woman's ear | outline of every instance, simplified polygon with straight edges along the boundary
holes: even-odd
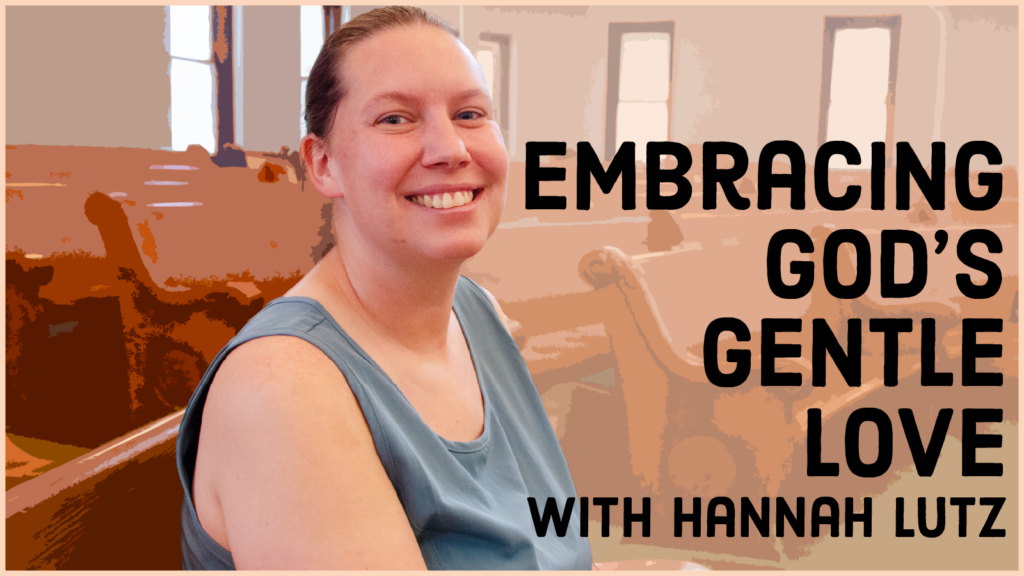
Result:
[[[307,174],[314,186],[324,198],[336,198],[342,196],[337,165],[332,163],[327,143],[313,134],[306,134],[300,142],[300,155]]]

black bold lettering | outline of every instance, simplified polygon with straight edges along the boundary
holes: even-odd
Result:
[[[864,508],[863,512],[858,514],[854,512],[854,499],[848,496],[845,500],[845,512],[844,517],[845,529],[844,533],[845,537],[853,537],[853,527],[854,523],[859,522],[863,524],[863,537],[872,537],[872,498],[868,497],[864,498]]]
[[[526,181],[525,190],[527,210],[565,210],[567,206],[567,199],[562,196],[541,196],[539,192],[539,182],[544,181],[564,181],[566,174],[565,168],[547,167],[540,167],[539,160],[541,156],[552,155],[564,156],[566,152],[566,142],[526,142]]]
[[[684,522],[689,522],[693,524],[692,537],[701,537],[701,498],[697,497],[693,498],[693,513],[683,513],[682,498],[677,496],[674,500],[674,533],[675,537],[682,537],[682,526]]]
[[[762,335],[761,358],[761,386],[801,386],[802,376],[799,372],[775,372],[775,358],[799,358],[801,354],[801,346],[797,344],[780,344],[776,342],[776,333],[781,332],[800,332],[802,328],[802,320],[789,318],[766,318],[761,321]]]
[[[776,497],[776,533],[777,537],[781,537],[785,536],[785,526],[787,522],[793,530],[795,536],[802,538],[805,533],[805,501],[804,497],[797,497],[797,511],[795,516],[784,497]],[[838,463],[834,465],[838,468]]]
[[[837,501],[833,498],[824,496],[816,499],[812,506],[812,524],[811,537],[818,537],[820,534],[820,526],[826,524],[830,526],[830,536],[835,537],[839,537],[839,509]],[[821,509],[829,507],[829,515],[823,515]]]
[[[752,520],[759,534],[764,537],[769,537],[770,521],[770,501],[769,497],[761,497],[761,510],[759,514],[748,497],[742,497],[741,502],[741,537],[749,537],[750,533],[749,524]]]
[[[589,514],[588,497],[580,497],[580,521],[581,537],[588,537],[589,533]]]
[[[924,289],[928,274],[928,252],[926,243],[922,236],[914,232],[905,230],[883,230],[881,234],[881,297],[886,298],[908,298],[916,296]],[[897,244],[903,244],[911,247],[912,255],[911,278],[907,283],[898,284],[895,280],[895,256]]]
[[[935,529],[929,528],[927,524],[927,499],[924,497],[918,497],[918,525],[922,535],[929,538],[934,538],[939,536],[944,532],[945,524],[945,498],[941,497],[937,498],[937,520]]]
[[[730,142],[705,142],[703,146],[703,209],[710,210],[717,208],[717,184],[721,184],[727,200],[733,207],[742,210],[749,209],[750,201],[740,195],[734,183],[745,174],[748,164],[748,158],[745,150],[741,145]],[[716,164],[719,154],[732,156],[735,164],[730,168],[719,169]]]
[[[839,476],[839,463],[822,463],[822,423],[821,408],[812,408],[807,411],[808,430],[807,443],[807,476],[823,476],[834,477]]]
[[[1002,344],[978,344],[977,339],[978,332],[990,332],[1001,333],[1003,329],[1003,319],[994,319],[965,318],[963,322],[962,379],[963,386],[1001,386],[1003,382],[1003,374],[999,372],[977,372],[976,358],[1000,358],[1002,354]]]
[[[872,142],[871,147],[871,209],[876,211],[885,209],[886,165],[886,151],[884,142]]]
[[[790,188],[790,208],[794,210],[804,210],[805,204],[806,170],[804,153],[797,143],[790,141],[774,141],[769,143],[763,148],[759,157],[758,176],[758,209],[763,210],[771,209],[773,188]],[[780,154],[789,157],[791,169],[791,174],[776,174],[773,170],[773,159]]]
[[[986,187],[986,194],[979,198],[971,194],[969,181],[970,161],[973,156],[980,155],[984,156],[990,165],[997,165],[1002,163],[1002,157],[997,147],[988,141],[972,141],[963,145],[958,152],[955,169],[955,184],[957,196],[961,205],[972,211],[982,211],[990,209],[996,206],[1001,198],[1002,188],[1002,173],[980,173],[978,177],[978,184]]]
[[[838,340],[825,319],[815,318],[812,322],[812,386],[821,387],[826,385],[826,354],[831,357],[847,385],[853,387],[859,387],[861,383],[861,342],[862,321],[858,319],[849,319],[847,325],[847,333],[848,351],[843,349]]]
[[[926,318],[922,320],[922,342],[921,349],[922,357],[921,382],[922,386],[953,386],[953,377],[952,373],[946,372],[936,372],[936,348],[937,340],[935,318]]]
[[[865,293],[869,285],[871,277],[871,255],[869,242],[865,235],[858,230],[847,230],[834,230],[825,241],[823,260],[823,272],[825,284],[828,292],[836,298],[845,299],[857,299]],[[839,279],[838,251],[842,245],[847,243],[852,244],[854,248],[856,259],[855,279],[851,285],[843,285]]]
[[[598,497],[593,499],[593,505],[602,507],[602,537],[609,537],[610,533],[610,506],[614,506],[618,505],[618,497]]]
[[[748,342],[752,339],[749,330],[741,320],[734,318],[720,318],[711,322],[706,330],[703,344],[705,373],[712,384],[721,387],[734,387],[743,383],[749,375],[751,367],[751,351],[731,349],[726,352],[726,361],[736,363],[736,369],[731,373],[725,374],[719,369],[718,354],[718,342],[720,334],[724,332],[732,332],[740,342]]]
[[[539,513],[537,503],[535,497],[528,497],[528,501],[536,532],[538,537],[544,537],[547,532],[549,520],[553,518],[556,533],[560,538],[566,535],[573,507],[575,502],[575,498],[571,497],[567,499],[564,512],[560,518],[555,498],[551,497],[547,499],[542,517]]]
[[[791,243],[796,245],[801,253],[808,254],[814,251],[813,242],[805,231],[793,229],[785,229],[774,233],[769,242],[767,253],[767,271],[769,286],[773,294],[780,298],[789,299],[797,299],[806,296],[813,287],[814,279],[814,263],[805,261],[794,261],[790,263],[789,272],[800,277],[795,285],[784,284],[781,274],[781,251],[784,246]]]
[[[606,171],[596,153],[589,142],[579,142],[578,147],[577,170],[577,210],[590,210],[591,174],[594,177],[603,193],[607,194],[611,192],[618,178],[622,177],[622,210],[632,210],[636,208],[635,196],[636,190],[635,159],[635,142],[623,142]]]
[[[994,296],[1000,288],[1002,277],[1000,268],[993,262],[972,254],[971,248],[978,243],[984,244],[990,253],[999,254],[1003,251],[1000,239],[993,231],[981,229],[965,231],[960,237],[957,244],[957,256],[963,264],[986,274],[988,279],[981,285],[974,285],[968,273],[956,274],[956,282],[962,294],[973,299],[985,299]]]
[[[993,529],[994,523],[997,519],[998,515],[1006,500],[1004,497],[982,497],[980,500],[980,505],[993,506],[979,535],[981,537],[1005,537],[1006,533],[1005,529]]]
[[[1003,417],[1003,409],[964,409],[962,415],[962,476],[990,476],[1001,477],[1003,473],[1003,464],[997,463],[977,462],[976,449],[981,448],[1002,448],[1002,436],[998,434],[978,434],[976,425],[980,422],[1001,422]]]
[[[842,196],[836,197],[831,195],[829,184],[829,161],[833,155],[842,155],[850,165],[859,165],[861,160],[858,149],[852,144],[844,141],[831,141],[825,143],[819,148],[815,158],[814,175],[814,184],[817,201],[823,208],[833,211],[842,211],[850,209],[858,202],[861,192],[861,186],[857,185],[848,186]]]
[[[674,142],[648,142],[646,151],[647,159],[647,181],[646,188],[647,196],[646,205],[649,210],[673,210],[682,208],[688,203],[692,196],[692,187],[685,175],[692,165],[692,157],[688,148],[681,144]],[[676,158],[677,166],[671,169],[662,169],[660,159],[660,155],[671,155]],[[663,181],[675,184],[677,189],[676,193],[670,196],[661,196],[660,185]]]
[[[898,337],[899,333],[908,333],[913,331],[913,320],[909,318],[870,318],[869,323],[869,332],[884,333],[883,352],[884,356],[883,365],[883,381],[885,386],[892,387],[898,385],[899,375],[898,369],[899,347]]]
[[[892,424],[887,414],[878,408],[859,408],[851,413],[846,425],[845,446],[847,464],[852,473],[860,477],[869,478],[879,477],[887,471],[891,464],[893,453],[893,433]],[[873,422],[878,430],[878,455],[875,462],[867,464],[861,460],[860,451],[860,431],[861,425],[866,422]]]
[[[632,508],[632,497],[624,497],[624,537],[631,537],[632,533],[632,526],[633,522],[642,521],[642,537],[650,537],[651,514],[649,497],[642,497],[642,513],[633,513]]]
[[[735,508],[731,499],[727,497],[713,497],[709,503],[708,508],[709,515],[707,523],[707,529],[708,537],[715,537],[715,526],[721,524],[726,525],[726,536],[731,538],[735,536]],[[725,516],[717,516],[717,508],[724,505],[726,513]]]
[[[897,497],[896,502],[896,537],[915,537],[915,530],[905,528],[905,502],[903,497]]]
[[[912,176],[931,208],[935,210],[945,210],[945,142],[933,142],[931,146],[931,175],[928,174],[911,146],[908,142],[898,142],[896,146],[896,210],[910,210],[909,193],[909,181]]]
[[[971,506],[975,505],[975,498],[972,497],[966,498],[951,497],[950,500],[950,505],[958,507],[958,536],[962,538],[967,536],[967,506]]]
[[[899,413],[901,421],[915,465],[917,472],[919,476],[929,477],[933,474],[947,432],[953,416],[953,409],[949,408],[940,409],[927,448],[925,447],[912,409],[900,408]]]

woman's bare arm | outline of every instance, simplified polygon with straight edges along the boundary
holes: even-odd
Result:
[[[212,384],[204,412],[199,453],[204,478],[220,509],[228,545],[237,569],[311,569],[426,568],[407,517],[377,455],[371,434],[355,396],[334,363],[313,345],[296,337],[275,336],[256,339],[238,347],[226,358]]]

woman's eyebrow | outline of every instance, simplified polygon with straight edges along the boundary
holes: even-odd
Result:
[[[388,91],[376,95],[370,99],[370,100],[364,108],[365,111],[383,102],[392,100],[400,102],[404,104],[412,104],[418,101],[418,99],[408,94],[397,91]]]
[[[455,95],[455,100],[466,100],[474,97],[481,96],[486,96],[486,91],[482,89],[478,88],[473,88],[461,92]]]

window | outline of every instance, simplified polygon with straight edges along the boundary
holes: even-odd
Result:
[[[510,86],[511,36],[506,34],[497,34],[485,32],[480,35],[479,49],[476,53],[476,58],[484,73],[489,92],[491,96],[496,120],[500,128],[506,147],[510,147]]]
[[[609,48],[608,99],[606,125],[605,159],[610,160],[623,142],[630,141],[637,145],[637,160],[645,161],[645,150],[647,141],[669,141],[672,50],[674,22],[656,22],[652,23],[611,23],[609,29]]]
[[[212,12],[210,6],[170,6],[168,20],[170,51],[171,104],[170,115],[172,150],[178,151],[185,150],[190,144],[200,144],[211,154],[216,151],[216,140],[214,118],[214,73],[212,39]]]
[[[172,140],[171,150],[185,150],[189,145],[198,144],[214,155],[224,144],[234,141],[234,110],[232,28],[232,6],[167,6],[167,28],[168,48],[171,59],[169,69],[171,89],[171,107],[169,116]]]
[[[307,83],[310,72],[326,39],[339,27],[351,19],[351,6],[300,6],[300,75],[301,79],[300,86],[300,138],[306,135],[307,129],[305,118],[305,99]]]
[[[312,67],[325,41],[324,10],[322,6],[300,6],[300,85],[301,89],[300,96],[300,140],[306,133],[305,110],[305,97],[307,81]]]
[[[890,165],[893,145],[894,111],[900,16],[885,17],[826,17],[818,146],[830,141],[846,141],[855,145],[861,156],[861,165],[850,167],[842,157],[834,157],[830,163],[830,168],[868,170],[870,166],[872,142],[886,142],[886,166]]]

